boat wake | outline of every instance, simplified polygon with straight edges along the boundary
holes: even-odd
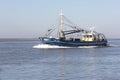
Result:
[[[44,48],[42,49],[46,48],[44,49],[55,48],[70,48],[70,47],[58,46],[45,44],[39,44],[32,47],[35,48]]]
[[[120,47],[120,44],[110,44],[107,46],[112,47]]]
[[[33,48],[37,48],[46,49],[52,49],[52,48],[54,49],[57,48],[55,49],[60,48],[94,48],[98,46],[83,46],[75,47],[71,47],[59,46],[52,45],[44,44],[39,44],[34,46],[33,47]]]

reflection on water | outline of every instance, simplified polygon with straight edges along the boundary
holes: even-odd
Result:
[[[60,59],[61,59],[60,63],[61,67],[61,80],[66,80],[66,62],[64,50],[61,50]]]
[[[67,80],[66,76],[67,78],[67,74],[68,76],[71,72],[71,76],[73,71],[74,75],[72,76],[76,76],[79,74],[74,72],[78,72],[79,70],[75,69],[75,66],[80,65],[78,66],[80,70],[81,68],[80,72],[81,70],[82,72],[81,73],[85,75],[80,77],[84,77],[85,78],[86,76],[86,80],[88,79],[89,80],[96,80],[96,78],[91,76],[95,76],[98,74],[94,71],[96,71],[96,66],[97,68],[96,63],[97,65],[96,61],[93,56],[89,57],[85,57],[84,59],[84,63],[86,63],[82,65],[87,65],[83,67],[81,67],[83,66],[76,63],[78,62],[73,62],[78,65],[67,66],[67,62],[66,58],[67,58],[65,55],[65,54],[64,50],[61,50],[60,58],[61,62],[60,61],[61,69],[61,80]],[[69,67],[71,67],[74,66],[74,68],[69,69]],[[69,71],[67,73],[67,69],[68,67]],[[90,54],[91,52],[93,50],[90,50]],[[72,58],[71,59],[72,61]]]
[[[77,77],[80,76],[79,78],[80,79],[81,78],[85,78],[85,80],[96,80],[96,78],[92,76],[96,76],[98,74],[94,71],[96,71],[97,64],[96,66],[97,63],[94,57],[94,55],[89,57],[84,57],[84,63],[85,64],[81,65],[80,64],[76,62],[80,62],[78,61],[74,62],[75,65],[76,63],[77,65],[76,65],[68,66],[67,65],[67,64],[71,64],[72,62],[70,63],[68,60],[68,63],[66,58],[67,58],[65,51],[63,50],[65,49],[61,50],[60,56],[60,60],[61,72],[61,80],[67,80],[67,76],[70,74],[70,75],[77,76]],[[91,55],[93,51],[94,50],[90,50],[89,53]],[[78,72],[81,71],[80,73],[84,75],[81,76],[82,75],[78,75]],[[79,69],[75,69],[76,66],[77,66],[78,67],[78,68]],[[74,67],[70,69],[69,68],[69,67]],[[71,60],[73,59],[75,58],[71,58]],[[67,73],[68,68],[69,70]],[[77,59],[80,60],[82,59]],[[75,74],[72,74],[73,73]],[[69,77],[68,79],[69,80]]]

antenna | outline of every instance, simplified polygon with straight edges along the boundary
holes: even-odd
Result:
[[[95,28],[96,27],[92,27],[91,26],[90,31],[92,34],[93,32]]]
[[[61,8],[60,13],[60,15],[63,15],[63,10]]]

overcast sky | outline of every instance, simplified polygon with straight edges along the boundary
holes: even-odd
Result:
[[[95,30],[99,32],[103,33],[109,38],[120,38],[120,0],[0,0],[0,38],[36,38],[43,35],[46,30],[52,25],[56,25],[59,21],[59,13],[62,8],[63,11],[65,16],[78,25],[83,28],[95,27]]]

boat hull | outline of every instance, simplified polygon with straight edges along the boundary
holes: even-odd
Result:
[[[107,46],[107,40],[99,41],[92,41],[88,42],[84,41],[73,41],[65,40],[61,40],[54,38],[50,38],[42,37],[40,38],[41,44],[46,44],[60,46],[73,47],[86,46]]]

